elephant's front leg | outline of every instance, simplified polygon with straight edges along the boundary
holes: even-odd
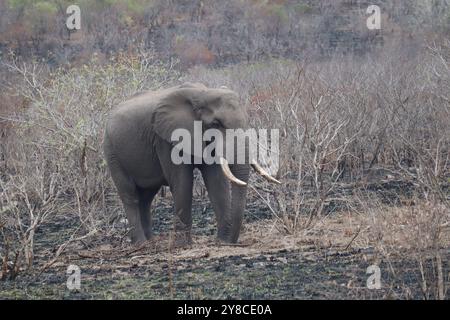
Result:
[[[214,164],[212,165],[206,165],[201,168],[201,172],[207,189],[209,197],[215,213],[217,221],[218,231],[217,238],[222,241],[229,242],[231,234],[232,223],[230,199],[230,185],[226,178],[225,178],[219,165]]]
[[[174,201],[175,213],[174,221],[175,239],[176,245],[190,244],[192,241],[191,237],[192,217],[192,207],[193,185],[193,167],[186,165],[181,165],[179,166],[174,166],[172,173],[172,177],[171,182],[169,182]]]
[[[191,164],[174,164],[171,158],[171,154],[172,146],[164,141],[159,141],[158,148],[159,152],[158,154],[161,166],[165,179],[169,186],[174,200],[175,213],[174,222],[175,239],[176,245],[179,244],[191,243],[191,234],[192,218],[191,214],[193,190],[193,174],[194,166]]]

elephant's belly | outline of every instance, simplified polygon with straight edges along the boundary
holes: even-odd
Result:
[[[116,132],[114,138],[114,158],[128,177],[132,179],[137,186],[143,188],[158,187],[166,183],[154,143],[148,143],[139,138],[141,134],[135,130],[137,128],[129,127],[123,132]]]
[[[142,157],[138,158],[135,157],[131,159],[129,158],[123,161],[122,165],[127,173],[133,180],[137,186],[143,188],[157,187],[167,184],[163,175],[162,172],[159,161],[150,156],[146,156],[142,155]]]
[[[137,186],[141,188],[150,188],[159,187],[163,185],[168,185],[164,178],[165,177],[160,176],[158,177],[142,176],[134,179]]]

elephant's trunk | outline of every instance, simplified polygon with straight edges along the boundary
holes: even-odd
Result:
[[[280,182],[268,174],[254,159],[254,155],[250,154],[250,150],[249,143],[253,142],[242,138],[244,145],[235,145],[233,140],[227,139],[224,145],[225,149],[223,154],[227,154],[225,151],[234,148],[234,159],[230,157],[233,164],[229,165],[227,159],[221,157],[219,158],[223,173],[230,183],[231,194],[229,198],[231,202],[222,228],[219,228],[219,238],[227,242],[233,243],[237,242],[242,224],[244,211],[246,203],[247,184],[249,179],[250,165],[258,173],[270,182],[280,184]]]
[[[244,211],[246,204],[246,200],[247,186],[242,186],[232,183],[231,186],[231,210],[230,214],[231,222],[229,238],[229,242],[233,243],[237,242],[242,224]],[[250,169],[249,165],[243,164],[241,165],[232,165],[231,170],[234,176],[240,180],[248,183]]]
[[[225,144],[224,147],[234,148],[234,156],[230,160],[230,165],[225,158],[219,158],[223,174],[229,180],[230,193],[228,198],[230,202],[228,208],[226,215],[221,228],[220,227],[218,237],[223,241],[230,243],[237,243],[242,225],[246,201],[247,185],[249,178],[250,167],[248,156],[246,159],[245,154],[248,154],[248,146],[246,145],[240,148],[231,144],[233,142],[226,140],[230,145]],[[237,159],[244,159],[243,163],[239,163]],[[225,149],[223,154],[226,154]]]

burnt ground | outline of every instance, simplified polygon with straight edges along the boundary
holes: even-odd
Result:
[[[75,299],[252,299],[345,299],[422,298],[418,285],[420,278],[414,263],[406,261],[395,262],[393,267],[398,267],[403,273],[395,280],[390,273],[382,276],[382,290],[370,290],[366,288],[367,276],[365,271],[369,264],[366,260],[364,251],[356,250],[343,253],[331,252],[326,255],[315,255],[310,252],[282,250],[274,253],[262,253],[256,256],[236,255],[213,259],[205,257],[189,258],[170,262],[157,259],[150,265],[129,261],[125,262],[98,260],[84,261],[78,264],[82,271],[82,281],[81,290],[70,291],[65,287],[66,279],[65,268],[56,268],[50,272],[45,272],[37,278],[25,278],[15,282],[6,282],[1,294],[1,298],[11,298],[52,299],[56,298]],[[380,269],[387,270],[388,266],[386,262],[380,262]]]
[[[193,211],[193,243],[191,247],[173,248],[171,243],[172,209],[170,199],[160,200],[155,211],[155,237],[153,241],[137,248],[129,245],[126,235],[126,227],[123,221],[116,222],[116,231],[99,230],[92,238],[71,242],[51,265],[43,266],[55,255],[60,244],[64,242],[77,227],[76,219],[58,220],[40,230],[39,241],[36,245],[36,268],[29,272],[21,272],[15,280],[0,281],[0,299],[237,299],[416,299],[433,298],[436,291],[436,261],[433,251],[420,253],[400,248],[393,253],[388,254],[366,242],[358,218],[344,213],[336,213],[320,220],[315,227],[295,234],[290,234],[278,228],[278,224],[264,205],[260,203],[248,203],[244,227],[238,246],[227,246],[216,243],[215,236],[216,228],[214,214],[206,201],[195,201]],[[81,289],[72,291],[67,289],[67,267],[73,263],[81,268]],[[378,265],[381,272],[381,289],[367,289],[367,280],[370,275],[365,272],[370,265]],[[444,277],[448,288],[450,251],[448,247],[441,250]]]

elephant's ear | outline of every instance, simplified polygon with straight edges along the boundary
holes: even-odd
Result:
[[[169,104],[161,104],[155,111],[153,117],[153,130],[162,138],[167,142],[172,143],[171,137],[173,132],[177,129],[184,129],[188,130],[193,137],[194,128],[195,114],[193,109],[190,105],[186,104],[177,105]]]
[[[194,121],[200,121],[199,112],[202,108],[204,102],[202,98],[204,90],[194,89],[188,88],[190,89],[179,89],[169,93],[160,100],[153,114],[153,129],[159,137],[172,144],[176,144],[177,143],[171,140],[172,134],[176,129],[185,129],[190,132],[191,140],[191,146],[194,146]]]

